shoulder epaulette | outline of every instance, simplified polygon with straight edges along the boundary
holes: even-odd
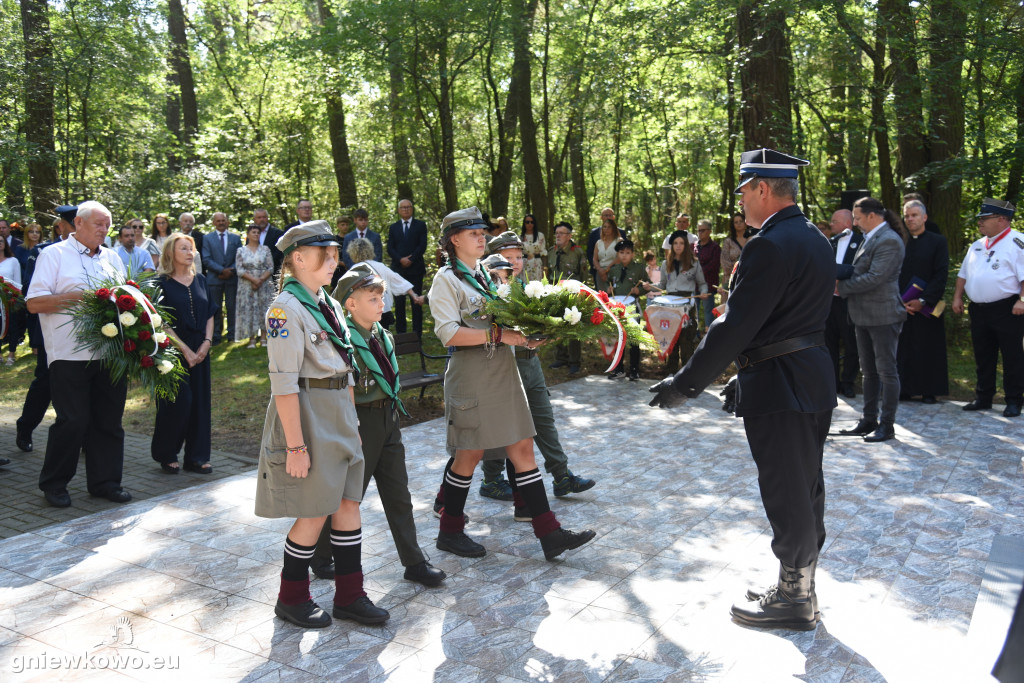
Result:
[[[1024,249],[1024,240],[1023,240],[1019,237],[1014,237],[1014,242],[1020,249]]]

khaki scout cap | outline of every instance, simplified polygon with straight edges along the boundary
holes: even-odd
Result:
[[[481,261],[482,265],[489,270],[501,270],[503,269],[512,270],[513,266],[505,258],[499,254],[492,254]]]
[[[290,228],[277,242],[276,247],[286,256],[300,246],[339,246],[342,240],[331,232],[329,224],[323,220],[316,220]]]
[[[483,218],[481,213],[477,207],[471,207],[455,211],[445,216],[441,224],[442,236],[449,236],[456,230],[477,228],[482,229],[486,229],[490,226]]]
[[[355,265],[344,274],[339,280],[332,296],[336,300],[343,305],[355,289],[371,285],[378,284],[383,286],[385,282],[366,262]]]
[[[487,245],[488,253],[496,254],[505,249],[515,248],[522,249],[524,245],[519,236],[511,231],[505,231],[490,239]]]

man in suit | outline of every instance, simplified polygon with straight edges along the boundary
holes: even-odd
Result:
[[[852,266],[837,275],[836,291],[848,301],[849,316],[856,327],[857,343],[864,383],[864,404],[862,418],[853,429],[841,430],[841,434],[863,436],[866,442],[880,442],[895,438],[894,424],[900,389],[897,361],[898,340],[907,314],[898,289],[898,279],[905,255],[905,247],[901,234],[897,232],[895,217],[876,198],[864,197],[854,202],[853,222],[864,235],[864,240],[853,259]]]
[[[398,204],[398,220],[389,227],[387,250],[391,258],[391,268],[412,284],[415,291],[421,291],[425,270],[424,256],[427,245],[427,229],[426,222],[413,218],[414,206],[410,199],[401,199]],[[394,299],[394,312],[396,319],[396,333],[401,334],[406,332],[407,326],[405,310],[406,295],[396,295]],[[422,337],[422,306],[412,303],[412,327],[418,337]]]
[[[212,344],[220,344],[223,327],[223,316],[226,312],[229,340],[235,340],[235,306],[238,280],[235,264],[237,250],[242,246],[240,237],[228,231],[229,219],[224,213],[218,212],[213,215],[215,231],[204,237],[202,258],[211,300],[217,308]]]
[[[0,219],[0,237],[9,244],[12,250],[17,246],[22,243],[22,240],[11,234],[11,228],[9,222],[5,219]]]
[[[296,214],[298,220],[286,226],[285,230],[286,230],[306,222],[310,222],[312,220],[313,212],[311,201],[307,199],[301,199],[297,202],[296,209]]]
[[[279,273],[283,259],[283,255],[276,247],[277,241],[285,233],[275,227],[270,223],[269,214],[265,208],[256,208],[253,213],[253,224],[257,225],[261,228],[260,239],[260,244],[268,247],[271,253],[273,259],[275,275]]]
[[[826,325],[826,343],[833,362],[836,384],[842,394],[848,398],[855,398],[854,384],[859,370],[859,359],[856,339],[855,326],[850,322],[846,299],[834,293],[830,312]],[[833,235],[830,240],[838,266],[850,266],[864,236],[859,230],[853,230],[853,215],[850,210],[841,209],[834,212],[831,218],[830,227]]]
[[[364,208],[359,208],[353,214],[355,229],[348,233],[344,238],[342,248],[344,262],[347,268],[351,268],[354,264],[347,252],[348,248],[352,241],[359,238],[363,238],[369,240],[373,246],[376,261],[382,261],[383,251],[383,245],[379,234],[373,231],[368,228],[368,213]]]
[[[193,240],[195,245],[196,259],[195,265],[196,271],[199,275],[205,274],[205,268],[202,263],[203,241],[204,234],[199,230],[194,228],[195,224],[195,219],[192,213],[185,212],[180,215],[178,219],[179,223],[179,228],[183,234],[190,236]]]
[[[734,620],[751,627],[814,630],[818,620],[814,578],[818,556],[825,539],[824,515],[825,493],[822,468],[823,449],[836,399],[830,356],[824,344],[824,331],[837,269],[827,240],[796,206],[798,167],[809,163],[767,148],[742,153],[739,188],[746,222],[761,231],[746,243],[735,270],[726,312],[711,324],[702,342],[683,369],[650,389],[658,395],[650,404],[670,408],[700,394],[735,360],[740,369],[737,378],[736,415],[743,418],[751,454],[756,464],[763,505],[774,535],[771,548],[780,562],[778,583],[765,591],[753,590],[731,609]]]

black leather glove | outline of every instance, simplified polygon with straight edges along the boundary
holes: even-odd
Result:
[[[688,400],[688,397],[678,391],[674,385],[674,377],[671,376],[664,379],[650,388],[650,392],[657,395],[649,402],[650,406],[668,409],[680,406]]]

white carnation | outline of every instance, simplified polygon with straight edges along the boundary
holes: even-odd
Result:
[[[151,323],[155,328],[159,329],[162,325],[162,319],[160,315],[154,312],[150,314]]]
[[[497,296],[502,299],[507,301],[509,298],[511,292],[511,288],[509,284],[500,284],[497,289]]]
[[[153,341],[159,344],[165,343],[168,338],[166,334],[161,332],[157,332],[152,336]]]
[[[547,284],[543,286],[543,296],[549,296],[555,294],[559,292],[561,288],[555,285]]]
[[[130,312],[125,311],[119,315],[119,319],[122,325],[126,327],[129,327],[133,325],[137,322],[137,317]]]
[[[524,293],[529,297],[538,299],[543,297],[545,285],[539,281],[534,280],[527,283],[524,288]]]
[[[579,323],[582,317],[582,316],[577,307],[573,306],[572,308],[566,308],[562,318],[571,325],[575,325]]]
[[[162,360],[157,364],[157,368],[160,374],[167,374],[172,371],[174,367],[173,363],[167,360]]]
[[[568,279],[560,283],[563,288],[573,294],[579,294],[582,286],[582,282],[572,279]]]
[[[101,327],[100,331],[104,336],[112,338],[118,335],[118,328],[115,324],[111,322],[106,324]]]

